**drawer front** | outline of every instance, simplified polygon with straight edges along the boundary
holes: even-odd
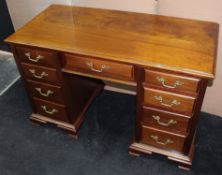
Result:
[[[186,113],[184,114],[189,114],[193,112],[194,105],[195,101],[195,98],[193,97],[182,95],[165,91],[153,89],[151,88],[144,88],[144,101],[145,105],[149,105],[168,110],[172,111],[181,112]]]
[[[193,92],[197,92],[200,79],[192,78],[166,73],[159,72],[155,71],[147,70],[145,72],[145,81],[148,83],[160,86],[163,88],[168,89],[176,90]]]
[[[179,136],[180,135],[175,135],[163,132],[150,128],[142,126],[142,134],[141,141],[142,143],[150,145],[161,148],[168,149],[177,150],[175,151],[183,152],[185,137]]]
[[[42,67],[29,65],[27,64],[22,63],[22,66],[25,77],[33,80],[36,80],[47,83],[55,84],[59,85],[59,81],[60,82],[58,78],[57,73],[55,69],[47,69]]]
[[[59,63],[58,58],[56,53],[52,51],[39,50],[30,48],[21,47],[17,47],[17,51],[20,59],[24,62],[28,63],[42,66],[51,67],[55,68],[58,67]]]
[[[143,109],[142,118],[142,124],[145,126],[147,126],[163,130],[176,133],[181,133],[185,134],[187,132],[189,123],[189,117],[180,114],[172,113],[154,109],[152,108],[145,108]]]
[[[57,86],[47,85],[46,84],[34,81],[27,80],[27,81],[29,92],[31,95],[31,96],[40,98],[46,100],[54,102],[63,103],[64,103],[63,96],[62,97],[61,87]]]
[[[48,101],[41,100],[37,98],[33,98],[34,104],[34,112],[41,115],[48,117],[52,119],[61,121],[68,122],[68,117],[66,111],[65,112],[65,107],[62,105],[57,104],[48,102]]]
[[[65,57],[65,69],[67,69],[84,73],[94,74],[95,75],[107,77],[120,79],[125,80],[133,80],[133,66],[130,65],[113,62],[105,61],[94,59],[87,58],[73,55],[66,54]]]

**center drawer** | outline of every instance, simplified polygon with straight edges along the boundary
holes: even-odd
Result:
[[[187,114],[191,114],[193,111],[196,98],[189,96],[183,95],[165,91],[160,90],[151,88],[144,87],[144,103],[145,105],[154,106],[158,108],[160,108],[172,111],[181,112]]]
[[[107,77],[112,78],[129,81],[134,79],[134,77],[133,66],[131,65],[120,63],[115,62],[107,61],[91,58],[74,55],[69,54],[65,54],[64,57],[65,61],[63,62],[65,63],[64,68],[71,71],[75,71],[84,73],[89,74],[91,74],[102,77]]]

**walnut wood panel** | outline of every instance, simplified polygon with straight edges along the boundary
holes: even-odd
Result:
[[[72,70],[81,72],[86,73],[98,75],[103,77],[108,77],[125,80],[133,80],[134,74],[132,65],[118,63],[116,62],[106,61],[85,57],[83,57],[75,55],[65,54],[64,57],[65,61],[64,59],[65,66],[64,64],[64,69],[68,70]]]
[[[154,107],[165,109],[170,111],[174,111],[181,112],[185,114],[190,114],[193,112],[195,101],[196,100],[194,97],[182,95],[170,92],[160,90],[144,87],[144,103],[145,105],[156,106]]]
[[[150,70],[146,70],[145,73],[145,82],[155,85],[157,85],[167,90],[173,90],[185,92],[184,91],[192,92],[196,92],[198,91],[198,87],[200,80],[201,79],[189,77],[173,74],[161,72]]]
[[[44,100],[60,103],[64,104],[64,99],[63,94],[61,88],[61,87],[38,82],[36,81],[27,80],[27,81],[29,92],[31,95],[31,96],[43,99]]]
[[[41,115],[46,116],[55,120],[63,121],[65,122],[69,122],[68,116],[66,112],[65,106],[64,105],[60,105],[55,103],[52,103],[48,101],[42,100],[37,98],[33,98],[34,104],[34,113],[40,114]]]
[[[175,18],[162,16],[110,10],[66,6],[60,5],[52,5],[47,9],[6,40],[6,42],[46,48],[66,52],[93,56],[110,60],[119,61],[140,65],[166,69],[200,76],[212,79],[215,74],[215,63],[218,38],[219,25],[215,23],[193,20]]]
[[[159,129],[175,133],[186,135],[186,132],[187,134],[189,127],[188,128],[190,116],[187,116],[175,113],[165,111],[153,108],[144,107],[143,109],[142,118],[142,125]]]
[[[59,64],[58,59],[57,53],[52,51],[47,51],[43,49],[38,49],[30,47],[17,47],[16,50],[17,48],[18,55],[22,62],[26,62],[27,63],[32,64],[49,67],[56,68],[57,68]]]
[[[195,106],[194,116],[191,119],[190,127],[190,131],[185,145],[186,150],[185,151],[186,155],[190,150],[188,149],[191,147],[192,143],[192,141],[196,133],[198,123],[201,111],[201,109],[204,97],[206,90],[207,87],[209,82],[208,81],[203,79],[201,82],[201,89],[199,90],[199,94],[197,98],[197,102]]]
[[[60,83],[60,81],[56,70],[55,69],[51,69],[44,67],[36,66],[28,64],[22,63],[22,66],[25,77],[34,80],[38,80],[38,81],[52,84],[59,85]]]
[[[136,120],[135,137],[135,142],[139,143],[141,139],[141,134],[142,130],[141,127],[142,115],[143,106],[142,104],[144,100],[143,99],[143,87],[142,83],[144,80],[145,76],[144,69],[140,67],[136,66],[135,67],[135,75],[137,83],[137,87],[136,104]]]
[[[154,146],[159,148],[175,150],[181,152],[183,152],[184,144],[185,137],[180,135],[171,134],[157,130],[156,129],[143,126],[142,127],[142,136],[141,143],[143,143]]]

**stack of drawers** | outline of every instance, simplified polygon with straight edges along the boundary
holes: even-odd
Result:
[[[140,69],[138,74],[141,78],[138,82],[138,95],[137,103],[138,103],[136,136],[135,140],[130,147],[130,154],[137,155],[141,153],[158,153],[166,156],[170,159],[180,163],[180,168],[189,169],[192,163],[193,153],[194,150],[193,143],[196,125],[198,120],[199,113],[207,83],[201,79],[191,76],[187,77],[186,75],[179,74],[179,75],[173,72],[165,71],[160,71],[156,69]]]
[[[147,144],[157,147],[175,150],[181,152],[185,151],[184,147],[186,138],[189,134],[189,124],[194,112],[198,88],[200,80],[195,78],[186,77],[168,73],[164,73],[150,70],[145,70],[145,81],[143,84],[144,91],[143,106],[141,126],[142,127],[141,138],[141,142]]]
[[[58,57],[56,52],[51,51],[39,50],[31,48],[16,47],[18,55],[21,62],[20,63],[23,74],[23,78],[24,78],[27,85],[28,90],[30,98],[33,103],[33,107],[34,113],[39,114],[48,118],[59,121],[68,122],[68,118],[66,110],[65,103],[63,96],[61,79],[59,75],[59,70],[60,66]]]

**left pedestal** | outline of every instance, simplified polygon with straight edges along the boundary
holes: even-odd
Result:
[[[67,130],[68,134],[76,138],[78,134],[79,129],[84,118],[84,114],[91,103],[96,96],[100,94],[103,89],[104,84],[100,81],[79,76],[65,73],[62,72],[62,54],[55,51],[32,47],[16,45],[12,45],[14,56],[27,92],[30,99],[33,110],[30,118],[32,123],[36,125],[47,123],[51,123],[56,125],[60,128]]]

